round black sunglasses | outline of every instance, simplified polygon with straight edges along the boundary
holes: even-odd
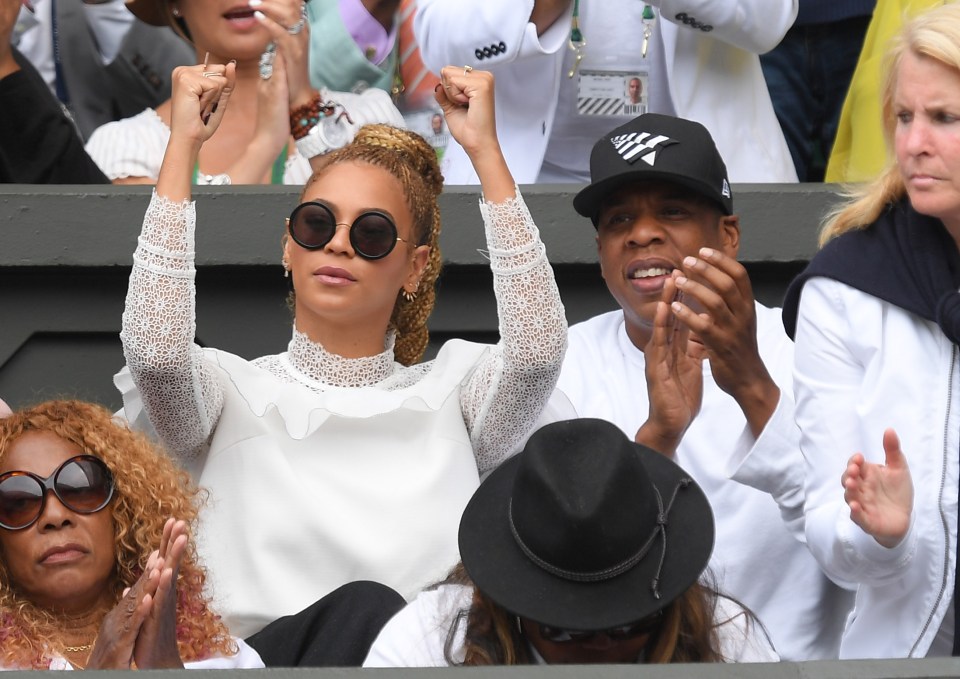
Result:
[[[397,228],[391,217],[385,213],[375,210],[366,211],[359,215],[352,224],[338,223],[332,210],[324,204],[316,201],[308,201],[297,206],[292,212],[288,220],[288,229],[291,237],[299,246],[312,250],[322,248],[332,240],[338,226],[343,225],[349,227],[349,239],[352,247],[359,256],[369,260],[375,260],[385,257],[392,252],[398,241],[410,242],[398,236]]]

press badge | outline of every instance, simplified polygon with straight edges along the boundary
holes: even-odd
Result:
[[[579,115],[590,116],[614,116],[618,115],[634,117],[646,113],[648,109],[648,88],[649,76],[648,72],[579,70],[577,109]]]

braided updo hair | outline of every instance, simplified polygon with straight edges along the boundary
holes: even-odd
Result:
[[[305,185],[301,199],[312,184],[333,166],[345,162],[362,162],[384,169],[397,179],[403,188],[407,205],[413,219],[414,239],[417,245],[428,245],[431,249],[415,298],[408,302],[399,290],[390,321],[391,327],[396,330],[395,359],[402,364],[411,365],[420,361],[429,342],[427,322],[435,304],[436,286],[442,263],[439,245],[440,217],[438,198],[442,190],[443,180],[434,148],[421,136],[411,131],[383,124],[364,125],[357,133],[352,143],[322,157],[320,165]]]

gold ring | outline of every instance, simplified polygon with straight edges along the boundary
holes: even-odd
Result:
[[[465,76],[474,70],[472,67],[468,65],[464,65],[464,74]]]

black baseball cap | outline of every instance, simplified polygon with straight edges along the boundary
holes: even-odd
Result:
[[[733,201],[725,165],[709,132],[700,123],[676,117],[649,113],[640,116],[604,135],[593,147],[590,160],[591,183],[574,197],[573,204],[578,213],[591,219],[596,227],[601,201],[612,192],[627,184],[641,180],[663,180],[683,185],[714,201],[726,215],[733,215]]]

